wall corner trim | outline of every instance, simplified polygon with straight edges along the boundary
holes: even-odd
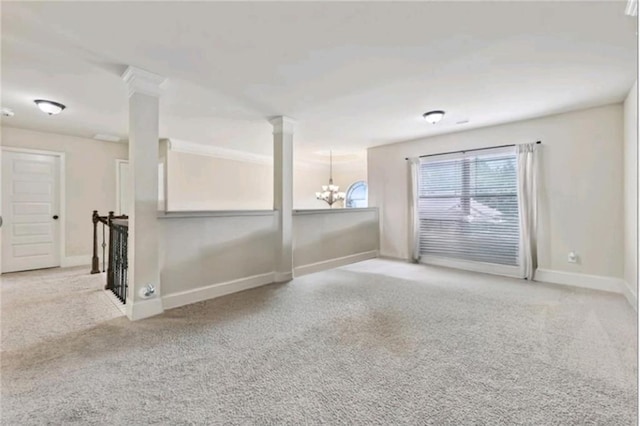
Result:
[[[535,275],[535,281],[589,289],[603,291],[620,294],[623,294],[623,289],[624,281],[620,278],[593,275],[570,272],[543,269],[537,268]]]
[[[251,163],[273,166],[273,156],[226,148],[202,144],[185,140],[173,139],[165,139],[169,145],[169,151],[197,155],[212,157],[220,159]],[[294,161],[294,169],[313,170],[326,170],[327,165],[324,161],[304,160],[298,159]],[[349,164],[334,161],[334,166],[342,164]]]
[[[293,279],[293,273],[291,272],[274,272],[274,282],[278,283],[282,283],[290,281]]]
[[[407,257],[403,257],[392,255],[388,255],[380,253],[378,256],[379,258],[394,261],[398,261],[408,263],[418,263],[413,261],[411,261],[413,260]]]
[[[211,299],[265,285],[275,282],[275,275],[272,271],[268,273],[261,274],[213,284],[206,286],[175,293],[168,294],[162,297],[162,301],[165,309],[171,309]]]
[[[150,96],[159,97],[162,93],[162,88],[163,84],[167,79],[164,77],[146,70],[132,66],[128,66],[124,73],[121,76],[127,85],[129,92],[129,97],[135,93],[141,93]]]
[[[183,140],[173,139],[169,139],[170,151],[185,153],[189,154],[206,156],[229,160],[253,163],[269,165],[273,165],[273,158],[269,156],[231,149],[201,144]]]
[[[627,281],[623,280],[621,284],[622,291],[624,295],[628,302],[637,314],[638,310],[638,294],[633,291],[631,287]]]
[[[328,260],[300,266],[294,267],[294,277],[313,273],[346,265],[378,257],[378,250],[369,251],[346,256]]]
[[[273,126],[273,134],[280,133],[293,134],[296,126],[297,122],[296,120],[290,117],[284,116],[276,116],[269,119],[270,124]]]

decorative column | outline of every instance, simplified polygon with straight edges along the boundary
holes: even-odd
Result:
[[[156,315],[163,312],[161,297],[159,266],[158,207],[159,120],[159,98],[161,94],[161,86],[165,78],[141,69],[129,66],[122,76],[127,85],[129,93],[129,171],[130,175],[129,190],[128,271],[128,287],[126,307],[127,315],[132,321]]]
[[[273,193],[274,203],[274,208],[277,212],[278,230],[276,253],[275,282],[283,282],[291,280],[293,276],[292,225],[293,203],[293,133],[296,122],[291,118],[280,116],[272,119],[274,143],[273,147],[274,167],[274,189]]]

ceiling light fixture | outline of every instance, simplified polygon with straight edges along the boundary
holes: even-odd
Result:
[[[7,108],[3,107],[1,110],[1,115],[5,117],[13,117],[14,115],[14,111],[9,108]]]
[[[66,106],[60,103],[54,101],[38,99],[33,102],[38,106],[40,110],[50,115],[54,115],[58,114],[64,110]]]
[[[435,111],[430,111],[424,114],[423,113],[423,118],[428,122],[431,124],[435,124],[442,120],[445,114],[445,112],[441,110],[433,110]]]

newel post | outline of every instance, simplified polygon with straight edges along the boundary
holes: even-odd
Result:
[[[93,249],[91,273],[92,274],[100,273],[99,262],[99,258],[97,253],[98,249],[97,233],[98,219],[98,213],[95,209],[92,214],[93,232]]]

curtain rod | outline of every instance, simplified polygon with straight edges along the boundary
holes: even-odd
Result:
[[[490,149],[494,149],[517,146],[516,145],[518,144],[511,144],[507,145],[504,145],[491,147],[481,148],[471,149],[442,153],[434,154],[422,155],[417,158],[420,158],[443,155],[459,153],[463,153],[484,150]],[[536,141],[536,144],[540,144],[543,142],[539,141]],[[404,159],[406,160],[410,159],[408,157]]]

